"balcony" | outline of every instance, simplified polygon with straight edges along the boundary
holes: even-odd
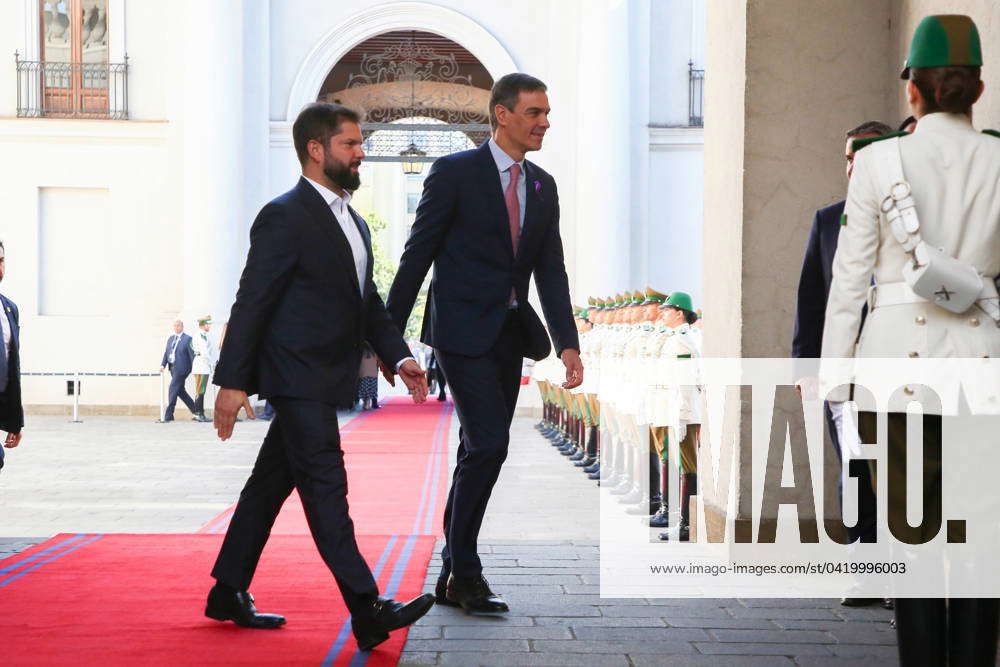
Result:
[[[704,121],[703,102],[705,69],[695,69],[692,61],[689,61],[689,126],[696,127],[703,127]]]
[[[23,118],[77,118],[123,120],[128,119],[127,55],[122,63],[47,62],[21,60],[19,54],[15,53],[17,77],[17,116]]]

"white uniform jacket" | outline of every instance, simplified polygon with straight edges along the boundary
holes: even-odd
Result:
[[[214,346],[210,338],[206,332],[199,330],[192,337],[192,345],[195,355],[192,366],[192,374],[199,375],[211,375],[213,371],[216,359]]]
[[[888,161],[893,142],[883,141],[872,144],[857,152],[845,209],[846,218],[840,232],[824,326],[822,356],[838,358],[922,358],[929,357],[976,358],[1000,356],[1000,329],[990,317],[975,305],[963,314],[954,314],[928,302],[888,305],[870,311],[856,346],[861,313],[873,275],[877,285],[903,282],[902,267],[910,259],[893,236],[879,206],[891,187]],[[989,280],[1000,274],[1000,139],[975,131],[968,116],[934,112],[920,119],[915,133],[899,139],[904,177],[911,186],[925,242],[972,266]],[[971,408],[997,402],[996,389],[978,386],[962,388]],[[944,395],[944,414],[953,414],[958,391]],[[847,400],[846,387],[827,395],[833,401]],[[920,386],[906,389],[908,400],[921,400]],[[864,366],[859,363],[855,381],[864,385]],[[949,382],[955,387],[960,380],[956,372]],[[889,406],[890,411],[901,411],[899,406]]]

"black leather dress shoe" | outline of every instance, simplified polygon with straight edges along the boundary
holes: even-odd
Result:
[[[285,624],[285,618],[279,615],[258,613],[254,605],[254,598],[246,591],[240,591],[226,590],[217,584],[210,591],[206,608],[205,615],[210,618],[221,621],[230,620],[242,627],[261,629],[270,629],[277,628]]]
[[[362,614],[352,614],[352,628],[360,650],[367,651],[389,638],[389,632],[411,625],[428,612],[434,606],[435,596],[430,594],[424,594],[406,603],[398,602],[388,598],[376,598]]]
[[[505,601],[493,593],[484,577],[458,577],[451,575],[448,582],[446,594],[447,599],[460,605],[468,614],[477,615],[484,615],[505,613],[509,611],[509,607]]]
[[[883,600],[879,598],[844,597],[840,601],[841,606],[850,607],[858,607],[871,606],[881,602]]]
[[[447,586],[448,578],[438,578],[435,588],[435,592],[436,604],[447,606],[457,607],[460,606],[458,603],[447,598]]]

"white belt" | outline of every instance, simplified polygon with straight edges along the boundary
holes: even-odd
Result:
[[[915,293],[906,282],[894,282],[892,283],[882,283],[869,287],[868,298],[869,311],[873,311],[878,308],[896,305],[918,303],[931,303],[928,300]],[[1000,295],[993,280],[983,279],[983,290],[974,304],[995,320],[1000,322]]]

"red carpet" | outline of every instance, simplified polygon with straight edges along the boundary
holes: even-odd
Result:
[[[391,639],[369,654],[357,652],[346,610],[330,574],[313,544],[296,494],[285,505],[261,559],[252,587],[261,609],[285,614],[289,624],[276,631],[252,631],[203,617],[205,596],[213,581],[209,575],[232,509],[214,518],[196,535],[60,535],[0,563],[0,618],[4,619],[1,665],[74,664],[126,665],[139,664],[224,664],[395,665],[405,641],[406,631],[393,632]],[[350,486],[349,500],[361,550],[373,570],[383,594],[402,600],[420,593],[440,526],[447,486],[447,439],[452,411],[450,404],[411,405],[408,399],[394,399],[379,411],[360,415],[342,428]]]
[[[381,410],[362,413],[343,426],[341,435],[349,482],[348,499],[357,534],[441,534],[444,505],[448,488],[447,471],[448,467],[447,444],[452,412],[451,403],[430,403],[415,406],[408,398],[399,397],[389,400]],[[297,494],[293,494],[286,503],[273,528],[272,534],[308,534],[309,530]],[[234,505],[204,525],[199,533],[225,533]]]

